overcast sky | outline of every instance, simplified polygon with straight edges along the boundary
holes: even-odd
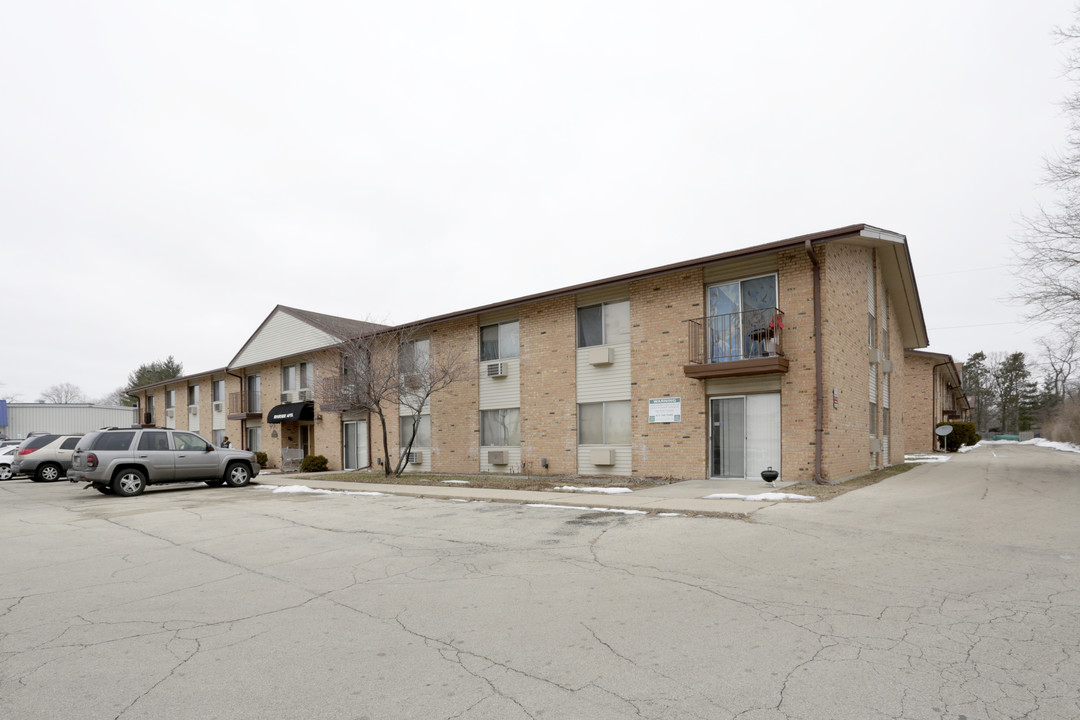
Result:
[[[76,1],[8,2],[0,29],[0,220],[5,307],[0,319],[0,394],[31,402],[51,385],[70,381],[95,399],[122,385],[138,365],[173,354],[188,374],[225,366],[277,304],[393,324],[858,222],[907,235],[933,350],[962,359],[974,351],[1032,351],[1047,328],[1030,328],[1004,299],[1012,286],[1011,243],[1020,217],[1048,198],[1039,186],[1043,156],[1062,146],[1066,125],[1058,103],[1069,89],[1051,30],[1072,21],[1072,0],[1009,2],[587,2],[232,2]]]

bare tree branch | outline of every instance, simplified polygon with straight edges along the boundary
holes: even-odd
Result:
[[[82,403],[87,401],[85,393],[77,386],[73,384],[64,382],[53,386],[42,392],[38,399],[39,402],[54,403],[59,404]]]

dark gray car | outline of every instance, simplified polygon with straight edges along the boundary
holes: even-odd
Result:
[[[215,447],[197,434],[189,431],[160,428],[106,429],[89,433],[75,446],[68,478],[73,482],[89,482],[101,493],[128,496],[140,494],[148,484],[201,481],[212,486],[228,485],[235,488],[246,485],[261,469],[252,452],[237,449]]]

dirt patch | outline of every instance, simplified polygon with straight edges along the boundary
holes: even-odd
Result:
[[[822,501],[831,499],[849,492],[875,484],[887,478],[898,475],[919,466],[917,463],[904,463],[869,473],[835,485],[818,485],[811,482],[800,482],[782,489],[781,492],[812,496]]]
[[[672,478],[625,478],[552,476],[544,477],[517,475],[494,475],[482,474],[458,475],[411,473],[398,477],[387,477],[380,473],[362,472],[311,475],[310,474],[296,475],[298,479],[302,477],[347,482],[423,486],[432,486],[537,491],[554,489],[559,487],[624,488],[635,490],[678,482]]]

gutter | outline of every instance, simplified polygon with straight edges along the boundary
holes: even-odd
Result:
[[[805,241],[804,246],[813,266],[814,335],[815,339],[815,451],[814,480],[815,484],[832,484],[826,482],[823,477],[823,446],[824,402],[823,361],[822,355],[823,349],[821,299],[821,269],[819,260],[813,248],[812,239],[808,237]]]

